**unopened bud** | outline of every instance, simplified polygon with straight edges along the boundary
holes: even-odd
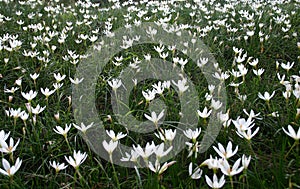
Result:
[[[60,120],[60,117],[59,112],[56,114],[54,114],[54,117],[57,122],[61,121]]]
[[[13,98],[13,96],[9,96],[8,101],[11,102],[12,102]]]

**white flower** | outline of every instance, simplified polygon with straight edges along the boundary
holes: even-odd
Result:
[[[273,91],[271,95],[267,92],[263,93],[265,94],[263,96],[259,91],[258,96],[258,97],[262,99],[263,100],[267,101],[267,102],[275,95],[275,91]]]
[[[122,81],[119,79],[113,79],[110,81],[108,81],[108,83],[112,88],[115,92],[122,84]]]
[[[40,114],[43,110],[44,112],[44,110],[46,107],[47,106],[42,107],[41,108],[39,104],[35,107],[37,108],[33,108],[31,105],[31,112],[36,115]]]
[[[251,160],[251,156],[250,156],[247,158],[243,153],[242,160],[242,164],[245,170],[246,169],[247,169],[249,164]]]
[[[165,152],[164,149],[164,143],[160,143],[162,144],[156,146],[154,150],[154,154],[155,153],[158,160],[162,157],[167,155],[172,149],[174,147],[170,146]]]
[[[157,133],[159,134],[155,133],[154,133],[156,137],[164,141],[164,142],[168,141],[172,142],[176,135],[176,128],[173,132],[172,129],[164,129],[166,130],[162,130]]]
[[[201,113],[198,109],[197,112],[200,117],[204,118],[204,119],[209,117],[212,111],[211,109],[209,112],[206,106]]]
[[[239,64],[238,67],[239,71],[242,76],[245,76],[247,74],[248,70],[243,64]]]
[[[21,92],[22,96],[27,100],[30,101],[36,97],[38,93],[35,91],[31,90],[27,93]]]
[[[154,172],[158,174],[159,175],[160,175],[165,171],[166,171],[168,167],[175,163],[177,161],[172,161],[168,163],[169,162],[164,163],[162,167],[157,159],[155,162],[155,168],[151,162],[149,162],[149,169]]]
[[[149,120],[153,122],[156,127],[157,127],[159,121],[164,115],[164,110],[163,110],[158,114],[160,115],[155,114],[157,113],[153,111],[152,113],[151,111],[151,116],[150,116],[146,114],[143,115]]]
[[[76,85],[82,82],[84,78],[78,79],[79,78],[72,79],[71,77],[69,78],[72,83]]]
[[[249,62],[250,65],[254,67],[257,66],[258,62],[259,64],[259,60],[257,58],[255,59],[251,62]]]
[[[255,124],[253,123],[254,121],[248,118],[246,121],[244,118],[239,118],[238,116],[237,120],[234,120],[232,121],[235,126],[237,130],[242,132],[246,130],[251,129]]]
[[[217,157],[213,158],[212,157],[210,154],[210,158],[205,160],[200,166],[207,165],[209,169],[211,169],[216,170],[220,168],[220,161]]]
[[[229,127],[231,123],[231,121],[233,120],[229,119],[229,109],[227,112],[223,114],[222,112],[219,112],[217,115],[220,120],[222,123],[224,127]]]
[[[226,150],[225,149],[222,144],[218,143],[218,148],[214,146],[213,147],[214,149],[218,154],[221,158],[227,159],[233,156],[237,153],[238,149],[238,147],[237,145],[234,151],[232,149],[232,144],[230,140],[227,145]]]
[[[115,133],[113,130],[106,130],[106,132],[109,136],[114,142],[119,140],[127,136],[127,134],[123,134],[122,132],[118,132],[116,136]]]
[[[17,110],[10,108],[9,107],[9,111],[5,110],[7,115],[7,116],[12,117],[15,119],[19,118],[22,113],[21,108],[15,109]]]
[[[220,162],[220,168],[223,174],[227,175],[228,176],[233,176],[240,173],[242,170],[243,172],[244,167],[239,167],[241,159],[240,157],[234,164],[232,167],[231,167],[226,159],[223,160],[221,164]]]
[[[92,127],[94,123],[92,122],[91,124],[87,125],[87,126],[82,123],[81,124],[80,126],[77,125],[73,123],[73,126],[77,129],[84,133],[86,133],[86,131]]]
[[[215,72],[212,76],[221,81],[224,81],[230,77],[230,76],[227,72],[223,73],[223,71],[221,74],[217,72]]]
[[[87,156],[88,155],[84,152],[85,153],[81,153],[79,150],[76,154],[76,152],[74,149],[73,157],[71,156],[68,157],[64,156],[67,162],[76,169],[78,169],[81,164],[86,160]]]
[[[164,81],[162,85],[163,85],[164,88],[169,89],[171,84],[172,83],[168,80],[169,81]]]
[[[255,114],[255,112],[251,109],[249,114],[246,110],[247,109],[243,109],[243,112],[247,115],[249,120],[252,120],[254,118],[260,120],[262,120],[262,118],[257,117],[261,114],[259,113]]]
[[[9,154],[15,151],[20,141],[20,139],[18,139],[18,140],[15,145],[14,142],[13,138],[10,138],[9,142],[9,146],[6,141],[5,143],[5,140],[0,140],[0,147],[1,145],[0,151],[4,153],[9,153]]]
[[[211,107],[216,110],[217,110],[222,107],[223,104],[221,104],[223,103],[217,100],[216,101],[213,99],[211,99]]]
[[[144,97],[146,100],[147,101],[149,102],[150,101],[154,99],[155,98],[156,90],[152,90],[152,91],[148,89],[146,91],[142,91],[142,93]]]
[[[213,180],[211,180],[206,174],[205,176],[206,182],[211,188],[216,189],[222,188],[225,183],[224,175],[221,175],[223,176],[219,179],[218,179],[216,174],[213,175]]]
[[[2,141],[3,139],[3,141],[7,140],[8,136],[9,138],[10,132],[6,133],[5,133],[4,129],[3,131],[2,129],[0,132],[0,141]],[[1,148],[1,144],[0,146]]]
[[[49,90],[48,88],[42,89],[44,88],[39,89],[41,90],[42,94],[46,96],[46,98],[47,98],[55,92],[55,90]]]
[[[194,131],[190,129],[186,130],[182,133],[186,134],[184,135],[190,139],[195,140],[196,140],[198,136],[199,136],[201,132],[201,128],[196,128],[196,130]]]
[[[208,58],[199,58],[199,60],[197,60],[197,66],[201,68],[207,64],[208,62]]]
[[[243,131],[239,131],[235,132],[242,138],[246,138],[244,139],[250,140],[258,133],[259,129],[259,127],[257,127],[257,128],[252,134],[252,130],[250,129],[248,129]]]
[[[131,149],[131,154],[127,154],[129,153],[125,152],[126,157],[123,157],[119,160],[124,161],[128,161],[137,162],[137,160],[139,156],[139,155],[136,151],[132,150]]]
[[[55,77],[57,83],[58,83],[64,79],[65,79],[66,75],[61,75],[59,72],[58,74],[54,73],[54,77]]]
[[[19,169],[22,163],[22,159],[21,161],[18,157],[16,160],[15,165],[11,166],[10,166],[9,162],[5,159],[3,157],[2,162],[2,164],[4,169],[1,169],[0,167],[0,173],[4,174],[5,175],[10,177],[14,175]]]
[[[152,141],[151,145],[149,142],[146,143],[145,150],[138,144],[137,146],[133,145],[133,150],[134,148],[135,152],[139,154],[143,159],[147,161],[148,157],[154,153],[156,147],[153,141]]]
[[[187,84],[186,86],[187,82],[187,81],[184,77],[182,80],[177,80],[179,81],[177,83],[175,83],[173,79],[172,82],[175,86],[177,86],[179,90],[180,95],[181,94],[186,91],[189,87]]]
[[[253,73],[258,76],[261,76],[264,72],[265,70],[261,68],[262,69],[254,70],[253,69]]]
[[[34,74],[30,74],[30,77],[35,81],[39,76],[39,74],[35,73]]]
[[[60,89],[63,85],[63,83],[54,83],[53,86],[55,89],[56,90]]]
[[[202,170],[198,167],[196,167],[193,171],[192,165],[192,161],[189,165],[189,176],[193,179],[200,179],[202,174]]]
[[[66,139],[68,131],[71,129],[71,123],[70,125],[66,124],[65,125],[65,129],[64,129],[60,126],[56,126],[56,130],[55,127],[53,130],[58,134],[63,135]]]
[[[66,163],[59,164],[61,163],[56,163],[56,161],[52,161],[54,162],[49,162],[50,166],[54,168],[56,171],[57,174],[60,170],[66,169],[65,168],[68,166],[64,164]]]
[[[156,93],[161,95],[163,92],[164,91],[164,87],[161,81],[160,80],[157,84],[153,84],[152,86],[155,90]]]
[[[285,133],[292,138],[297,141],[300,139],[300,126],[299,128],[297,132],[297,134],[291,125],[288,125],[288,131],[287,131],[283,128],[282,128]]]
[[[19,88],[18,87],[14,88],[16,87],[12,87],[11,89],[4,89],[5,94],[6,93],[10,93],[14,94],[16,90],[17,91]]]
[[[110,140],[108,144],[105,139],[102,144],[103,144],[104,149],[107,151],[110,156],[111,156],[113,152],[116,148],[118,144],[118,141],[116,141]]]
[[[284,69],[288,71],[293,67],[294,63],[295,62],[289,63],[291,62],[287,62],[287,64],[281,63],[281,67]]]
[[[22,82],[22,78],[20,78],[16,80],[15,83],[16,85],[21,86]]]

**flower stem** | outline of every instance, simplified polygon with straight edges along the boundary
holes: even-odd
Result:
[[[234,187],[233,183],[233,179],[231,175],[229,178],[230,178],[231,188],[233,189]]]
[[[295,140],[294,144],[292,146],[288,152],[286,154],[284,158],[285,160],[289,154],[295,146],[298,146],[299,142],[299,140]]]
[[[114,166],[112,158],[112,154],[108,155],[110,156],[110,159],[114,174],[115,179],[117,184],[117,188],[120,189],[119,179],[118,178],[117,173]]]

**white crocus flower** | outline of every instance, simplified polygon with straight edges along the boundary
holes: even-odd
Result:
[[[27,100],[30,102],[30,101],[36,97],[38,93],[35,91],[31,90],[27,93],[21,92],[22,96]]]
[[[57,83],[58,83],[65,79],[66,75],[62,75],[59,73],[55,74],[57,73],[54,73],[54,78],[55,78]]]
[[[297,141],[299,141],[300,137],[300,127],[297,132],[296,134],[296,132],[291,125],[288,125],[288,131],[283,128],[282,128],[285,133],[292,138]]]
[[[166,156],[172,149],[174,147],[170,146],[165,152],[164,149],[164,143],[160,143],[162,144],[156,146],[154,150],[154,154],[155,153],[158,160],[162,159],[160,158]]]
[[[265,70],[261,68],[262,69],[254,70],[253,69],[253,73],[258,76],[260,77],[264,72]]]
[[[222,107],[223,103],[217,100],[216,101],[213,99],[211,99],[211,106],[214,110],[218,110],[219,109]]]
[[[281,63],[281,67],[287,71],[288,73],[289,71],[293,66],[294,64],[294,62],[290,63],[290,62],[285,63],[287,64]]]
[[[8,136],[9,138],[10,132],[6,133],[4,132],[6,131],[2,130],[0,132],[0,141],[4,141],[7,140]],[[0,147],[1,147],[1,146],[0,145]]]
[[[263,96],[259,91],[258,96],[259,98],[268,102],[269,102],[271,98],[275,95],[275,91],[273,91],[271,95],[267,92],[263,93],[265,94]]]
[[[178,81],[176,84],[174,80],[172,80],[172,83],[176,86],[178,87],[180,95],[182,95],[182,93],[186,91],[189,87],[187,84],[186,86],[187,82],[187,81],[184,77],[182,80],[178,80]]]
[[[239,116],[237,119],[232,121],[238,131],[242,131],[241,132],[252,128],[255,124],[253,122],[255,121],[249,118],[247,120],[243,118],[239,118]]]
[[[250,156],[247,158],[243,153],[242,160],[242,164],[245,170],[246,169],[247,169],[251,160],[251,156]]]
[[[15,151],[20,141],[20,139],[17,140],[16,144],[14,144],[14,142],[13,138],[10,138],[9,142],[9,146],[5,140],[0,140],[0,147],[1,145],[0,151],[4,153],[8,153],[9,154]]]
[[[112,130],[106,130],[106,132],[109,136],[114,142],[119,140],[127,136],[127,134],[123,134],[122,132],[118,132],[116,136],[115,132]]]
[[[50,90],[47,88],[44,89],[42,88],[40,89],[42,93],[46,98],[46,99],[56,91],[54,90]]]
[[[157,128],[159,120],[164,116],[164,110],[163,110],[158,114],[160,115],[155,114],[157,113],[153,111],[151,112],[151,116],[150,116],[146,114],[144,114],[145,117],[152,122],[153,122],[156,127]]]
[[[108,83],[112,88],[115,92],[122,84],[122,81],[119,79],[113,79],[110,81],[108,81]]]
[[[118,141],[116,141],[110,140],[108,144],[105,139],[102,143],[104,148],[108,153],[110,158],[111,163],[113,162],[112,158],[112,154],[115,149],[116,149],[118,145]]]
[[[152,90],[147,89],[146,91],[142,91],[142,94],[146,100],[146,102],[149,102],[155,98],[156,90],[155,89],[151,91]]]
[[[256,114],[255,113],[252,109],[251,109],[249,113],[245,110],[247,109],[243,109],[243,112],[247,115],[249,120],[252,120],[253,118],[256,119],[261,120],[263,119],[258,117],[260,114],[260,112]]]
[[[171,141],[169,142],[173,141],[176,135],[176,128],[174,131],[171,129],[164,129],[166,130],[162,130],[157,133],[154,133],[156,137],[164,141],[164,142],[169,141]]]
[[[42,107],[41,108],[39,104],[35,107],[37,108],[33,108],[31,105],[31,112],[36,115],[40,114],[43,110],[44,112],[44,110],[46,107],[47,106]]]
[[[131,149],[131,154],[130,154],[126,152],[125,151],[125,156],[127,157],[123,157],[119,160],[123,161],[126,161],[137,162],[139,155],[136,151],[132,150]]]
[[[153,84],[152,86],[155,90],[157,94],[162,95],[163,91],[164,91],[164,87],[161,81],[160,80],[157,84]]]
[[[215,171],[220,168],[220,159],[216,158],[218,157],[213,158],[210,154],[210,158],[205,160],[200,166],[202,166],[207,165],[209,169],[213,169]]]
[[[169,162],[164,163],[162,167],[157,159],[155,162],[155,163],[154,167],[153,165],[150,161],[149,164],[149,166],[148,166],[150,170],[158,174],[159,175],[160,175],[165,171],[166,171],[168,167],[175,163],[177,161],[172,161],[168,163]]]
[[[66,138],[67,138],[67,134],[68,132],[71,128],[71,123],[70,125],[66,124],[65,124],[65,129],[64,129],[60,126],[56,126],[56,130],[55,127],[53,130],[58,134],[62,135]]]
[[[186,130],[182,133],[186,134],[184,135],[190,139],[193,139],[191,140],[196,141],[197,137],[199,136],[201,132],[201,128],[196,128],[196,130],[194,131],[191,129]]]
[[[88,155],[84,152],[85,153],[81,153],[79,150],[76,154],[76,152],[74,149],[73,157],[71,156],[68,157],[64,156],[67,162],[77,170],[82,163],[86,160],[87,156]]]
[[[225,179],[223,174],[222,177],[219,179],[218,179],[216,174],[213,175],[213,180],[211,180],[206,174],[205,176],[206,182],[209,186],[210,187],[213,189],[217,189],[222,188],[225,183]]]
[[[153,141],[152,141],[151,145],[148,141],[146,144],[145,149],[144,149],[138,144],[137,146],[133,145],[133,148],[135,151],[137,153],[144,159],[145,163],[148,163],[148,160],[149,156],[153,154],[155,150],[156,147]]]
[[[228,176],[233,176],[238,174],[243,171],[244,167],[238,167],[240,166],[241,158],[240,158],[234,163],[235,164],[231,167],[226,159],[223,160],[221,164],[220,162],[220,168],[223,174],[227,175]]]
[[[235,132],[242,138],[246,138],[244,139],[250,140],[257,134],[260,128],[258,126],[257,128],[252,134],[252,130],[250,129],[248,129],[244,131],[239,131]]]
[[[73,126],[80,131],[84,133],[86,133],[86,131],[92,127],[94,123],[92,121],[92,123],[86,126],[85,124],[81,123],[81,125],[80,126],[73,123]]]
[[[213,110],[209,110],[209,112],[207,107],[205,107],[202,112],[198,110],[197,111],[197,112],[200,117],[205,119],[209,117],[212,111]]]
[[[39,76],[39,74],[35,73],[34,74],[30,74],[30,77],[35,81]]]
[[[54,168],[57,174],[60,170],[66,169],[65,168],[68,166],[64,164],[66,163],[59,164],[61,163],[56,163],[56,161],[52,161],[54,162],[49,162],[50,166]]]
[[[21,166],[22,162],[23,161],[18,158],[16,160],[15,165],[11,166],[9,162],[5,159],[3,157],[2,162],[2,164],[4,169],[1,169],[0,167],[0,173],[2,173],[2,174],[10,177],[14,175],[19,169]]]
[[[193,165],[192,161],[189,165],[189,176],[193,179],[200,179],[202,174],[202,170],[198,167],[196,167],[193,171],[192,163]]]
[[[218,154],[221,158],[228,159],[236,154],[238,150],[238,146],[237,145],[234,151],[232,149],[232,143],[230,140],[227,145],[226,150],[225,149],[222,144],[218,143],[218,148],[214,146],[213,147],[214,149]]]
[[[72,79],[71,77],[69,78],[72,83],[76,85],[80,84],[83,80],[84,78],[79,79],[79,78]]]

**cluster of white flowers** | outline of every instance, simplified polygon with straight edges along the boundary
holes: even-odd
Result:
[[[14,161],[13,152],[15,152],[18,145],[19,145],[20,140],[19,138],[15,144],[13,137],[9,137],[10,133],[11,132],[5,133],[4,129],[3,131],[2,129],[0,132],[0,151],[4,154],[8,154],[10,158],[11,161]],[[3,156],[2,158],[2,164],[3,168],[4,169],[0,168],[0,173],[7,176],[12,177],[19,169],[21,167],[22,161],[19,157],[16,159],[15,164],[11,166],[8,160],[6,160]],[[9,143],[8,141],[8,137],[9,139]]]

